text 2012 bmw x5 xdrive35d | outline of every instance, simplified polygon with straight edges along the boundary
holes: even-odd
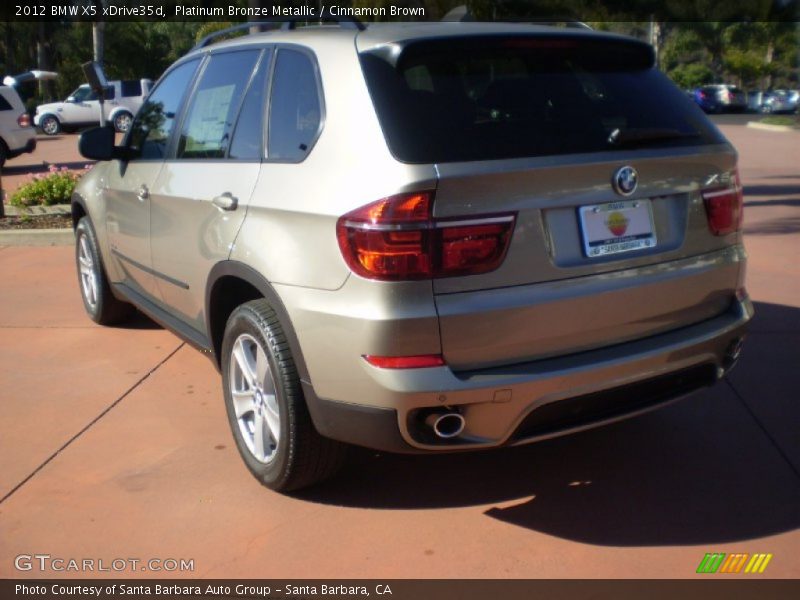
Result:
[[[165,72],[136,117],[122,145],[114,148],[112,128],[87,131],[80,142],[85,156],[104,160],[79,182],[73,204],[80,286],[87,311],[97,323],[115,323],[136,306],[208,354],[221,371],[229,421],[244,462],[259,480],[275,490],[293,490],[331,475],[340,463],[345,442],[395,452],[441,452],[518,444],[615,420],[662,404],[721,378],[736,360],[752,307],[744,287],[745,257],[740,229],[742,201],[735,151],[698,108],[654,67],[652,48],[635,40],[592,32],[509,24],[393,24],[364,27],[356,23],[295,28],[290,21],[279,30],[200,45]]]

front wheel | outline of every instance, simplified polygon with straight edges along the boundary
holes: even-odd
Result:
[[[128,131],[132,122],[132,115],[129,113],[124,111],[119,113],[114,117],[113,122],[116,131],[124,133]]]
[[[134,313],[132,305],[121,301],[114,297],[107,278],[103,268],[96,236],[88,217],[82,217],[75,230],[76,240],[76,263],[81,294],[85,309],[90,318],[95,322],[102,325],[110,325],[124,321]]]
[[[222,373],[227,415],[239,451],[251,474],[264,485],[276,491],[286,492],[309,486],[332,476],[344,462],[345,445],[318,435],[307,409],[294,360],[281,325],[274,311],[264,298],[244,304],[235,309],[228,320],[222,346]]]
[[[61,130],[61,125],[57,118],[51,115],[47,115],[41,119],[40,124],[42,131],[47,135],[53,136],[59,134]]]

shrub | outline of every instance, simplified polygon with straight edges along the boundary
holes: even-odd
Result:
[[[51,165],[47,174],[29,176],[29,181],[21,186],[11,195],[10,204],[19,207],[27,207],[37,205],[51,205],[65,203],[69,203],[76,184],[79,179],[91,166],[87,165],[83,171],[72,171],[65,167],[59,167]]]

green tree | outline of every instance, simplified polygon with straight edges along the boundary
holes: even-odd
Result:
[[[697,63],[687,63],[678,66],[671,70],[668,74],[677,86],[683,89],[692,89],[708,83],[712,82],[714,78],[714,74],[710,68],[703,64]]]

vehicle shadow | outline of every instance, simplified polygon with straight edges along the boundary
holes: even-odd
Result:
[[[776,206],[791,206],[800,207],[800,198],[782,198],[784,199],[766,200],[762,200],[744,201],[744,207],[753,207]]]
[[[746,235],[773,235],[790,234],[800,232],[800,217],[785,217],[767,221],[763,221],[744,226],[743,233]]]
[[[119,329],[142,330],[150,330],[163,329],[163,327],[151,319],[141,311],[137,310],[131,318],[125,322],[114,325],[114,328]]]
[[[796,195],[800,195],[800,185],[744,185],[743,192],[746,198],[750,196],[773,196]],[[755,203],[760,204],[757,200]]]
[[[635,546],[705,544],[764,537],[800,527],[800,446],[790,464],[770,431],[775,420],[759,424],[757,417],[773,403],[784,423],[800,423],[800,404],[779,396],[741,395],[728,379],[685,400],[643,416],[602,428],[519,448],[441,456],[398,456],[358,450],[341,477],[296,497],[312,502],[378,509],[414,509],[486,505],[484,515],[549,535],[598,545]],[[778,361],[800,364],[800,346],[796,342],[800,327],[781,344],[759,344],[757,353],[746,350],[733,375],[747,381],[775,375],[770,366]],[[753,335],[800,321],[800,309],[761,303],[756,306]],[[798,370],[786,369],[780,390],[796,389],[800,383]],[[757,400],[757,411],[748,404]]]

